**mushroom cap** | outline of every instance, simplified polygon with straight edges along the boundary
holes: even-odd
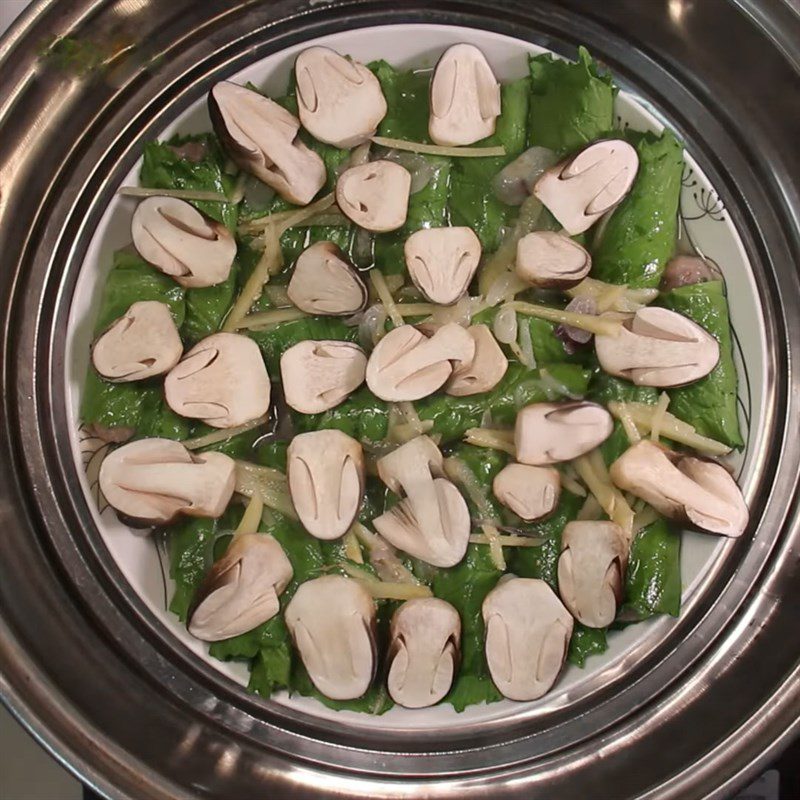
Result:
[[[132,217],[131,230],[133,243],[140,256],[186,288],[195,288],[216,285],[228,278],[237,250],[234,237],[224,225],[206,217],[185,201],[172,197],[152,196],[139,203]]]
[[[573,628],[573,618],[550,587],[542,580],[509,576],[489,592],[483,602],[482,613],[486,628],[485,654],[492,679],[499,691],[507,698],[520,701],[534,700],[544,695],[554,684],[564,664]]]
[[[340,210],[357,225],[367,230],[377,232],[388,232],[402,227],[406,220],[411,182],[411,176],[408,170],[396,163],[386,160],[379,160],[351,167],[341,174],[336,184],[336,199]]]
[[[222,557],[216,561],[198,588],[188,615],[188,629],[190,634],[204,641],[218,641],[242,634],[269,620],[279,612],[279,597],[292,578],[294,569],[279,543],[269,534],[237,534]]]
[[[591,257],[587,250],[577,242],[562,234],[550,231],[535,231],[524,236],[518,241],[515,268],[517,276],[531,285],[542,288],[567,289],[579,284],[588,274],[591,268]]]
[[[318,539],[328,540],[335,539],[345,534],[355,519],[361,503],[364,486],[364,461],[362,448],[359,442],[338,430],[322,430],[295,435],[289,445],[287,453],[287,473],[288,485],[294,506],[305,529]]]
[[[442,326],[429,338],[413,326],[403,325],[393,329],[380,340],[370,355],[366,371],[366,381],[369,388],[375,395],[384,400],[397,402],[418,400],[431,394],[443,386],[453,372],[452,361],[469,362],[475,354],[475,342],[471,335],[458,324],[449,323]]]
[[[404,247],[405,259],[409,274],[417,288],[433,303],[448,305],[455,303],[466,291],[477,269],[481,254],[481,243],[472,229],[467,227],[437,227],[418,230],[406,239]]]
[[[393,614],[390,625],[390,641],[387,659],[388,666],[387,687],[389,694],[396,703],[408,708],[421,708],[433,705],[441,700],[449,692],[459,662],[461,629],[461,622],[457,610],[450,604],[438,598],[430,597],[407,600]]]
[[[297,259],[287,289],[289,300],[300,310],[313,315],[351,315],[365,309],[368,295],[366,287],[356,271],[345,259],[339,247],[330,241],[320,241],[305,249]]]
[[[559,471],[550,467],[542,467],[513,463],[504,467],[493,479],[493,493],[497,499],[525,521],[539,520],[552,514],[558,504],[561,490],[561,481]]]
[[[716,280],[720,278],[719,272],[713,263],[699,256],[679,254],[669,260],[664,270],[659,288],[663,293],[684,286]]]
[[[456,146],[472,144],[495,133],[496,119],[501,111],[501,97],[499,84],[483,52],[472,44],[460,43],[450,47],[444,52],[436,66],[431,84],[429,130],[430,139],[438,145]]]
[[[387,111],[387,104],[377,77],[363,64],[345,57],[326,47],[316,46],[304,50],[295,61],[295,72],[299,117],[303,125],[317,140],[331,144],[338,148],[349,149],[366,141],[373,135]]]
[[[326,182],[326,170],[322,158],[299,139],[300,121],[288,111],[270,99],[254,91],[228,81],[216,83],[208,95],[209,112],[214,129],[229,154],[237,165],[270,186],[287,201],[306,206]]]
[[[460,563],[466,552],[471,524],[467,504],[455,486],[443,477],[443,460],[440,450],[428,436],[418,436],[377,461],[378,475],[394,493],[404,497],[397,504],[373,521],[376,531],[394,546],[434,566],[448,567]]]
[[[587,401],[537,403],[524,407],[517,415],[515,431],[516,460],[528,465],[541,466],[572,460],[594,449],[609,437],[613,430],[613,418],[603,406]]]
[[[307,414],[321,413],[338,405],[363,383],[368,359],[360,347],[352,343],[333,340],[305,340],[287,349],[281,357],[280,366],[285,402],[296,411]]]
[[[235,482],[235,462],[223,453],[210,452],[197,454],[189,452],[181,443],[169,439],[151,438],[131,442],[113,450],[104,460],[99,471],[99,486],[107,501],[126,519],[146,525],[166,525],[180,515],[217,518],[224,512],[233,494]]]
[[[185,355],[183,359],[167,375],[164,383],[165,399],[172,410],[185,417],[202,419],[205,424],[218,428],[236,427],[266,414],[270,403],[271,386],[267,370],[258,347],[252,339],[242,335],[231,333],[217,333],[203,339]]]
[[[685,316],[664,308],[646,307],[626,317],[618,336],[595,335],[595,350],[601,366],[607,373],[627,379],[640,386],[668,387],[680,386],[698,380],[711,372],[719,361],[719,346],[717,340],[703,328]]]
[[[600,140],[589,145],[572,158],[544,172],[535,185],[533,193],[548,209],[571,236],[584,232],[602,215],[616,206],[630,190],[637,174],[639,161],[637,151],[629,144],[621,139]]]
[[[285,609],[284,618],[308,674],[317,689],[328,698],[336,700],[356,699],[368,689],[374,675],[376,665],[375,624],[375,607],[371,597],[358,581],[343,576],[329,575],[310,580],[300,585]]]
[[[165,304],[157,301],[140,301],[132,304],[122,316],[118,318],[96,339],[92,348],[92,362],[97,372],[108,380],[115,382],[128,382],[141,380],[163,374],[177,364],[183,352],[183,346],[169,307]]]
[[[475,343],[475,351],[472,359],[464,362],[457,362],[446,385],[446,394],[453,396],[467,396],[482,393],[492,389],[503,379],[508,367],[508,361],[488,326],[481,324],[469,326],[466,330]]]
[[[676,453],[648,440],[643,440],[625,451],[611,466],[609,471],[612,480],[622,491],[628,491],[647,502],[663,515],[703,531],[737,538],[747,527],[749,514],[739,487],[724,467],[716,462]]]
[[[574,521],[567,524],[562,533],[562,550],[558,563],[558,586],[562,601],[577,620],[588,627],[601,628],[608,626],[614,621],[622,597],[625,566],[628,551],[627,540],[621,527],[615,523],[606,521]]]

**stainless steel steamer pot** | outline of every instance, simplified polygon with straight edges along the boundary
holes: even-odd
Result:
[[[37,0],[0,43],[0,310],[3,316],[2,431],[0,438],[0,570],[2,695],[13,711],[52,752],[85,780],[112,798],[349,797],[521,798],[724,798],[776,755],[800,729],[800,439],[800,18],[792,0],[619,0],[539,0],[323,1],[143,0]],[[631,664],[625,676],[548,715],[449,730],[374,732],[367,736],[251,696],[176,645],[145,609],[108,558],[82,496],[64,440],[64,339],[71,292],[89,237],[116,184],[162,121],[202,95],[210,83],[267,54],[325,32],[400,22],[432,22],[463,25],[509,34],[568,55],[583,41],[610,66],[623,86],[658,106],[689,146],[719,191],[746,244],[764,306],[770,345],[768,439],[753,516],[760,523],[753,539],[742,540],[708,578],[707,589],[651,656]],[[66,74],[53,59],[40,59],[41,43],[64,34],[138,45],[103,73]]]

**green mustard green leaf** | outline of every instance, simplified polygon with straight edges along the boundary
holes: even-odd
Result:
[[[339,317],[310,317],[288,322],[278,323],[264,330],[249,330],[245,333],[256,342],[261,350],[269,373],[273,381],[280,378],[280,357],[290,347],[304,340],[334,340],[355,342],[358,336],[358,329],[354,326],[348,327]]]
[[[216,137],[210,133],[184,137],[176,136],[165,142],[152,141],[145,144],[140,179],[141,185],[148,188],[205,191],[213,191],[230,196],[235,186],[237,176],[226,173],[225,168],[227,159]],[[189,201],[201,212],[232,230],[236,227],[238,216],[238,206],[234,203],[199,201]],[[186,155],[186,144],[197,143],[191,158]]]
[[[628,621],[638,621],[660,614],[679,615],[681,602],[681,576],[680,563],[681,535],[672,530],[662,518],[638,532],[632,543],[626,578],[623,605],[619,618]]]
[[[451,159],[433,156],[423,156],[431,171],[431,177],[425,187],[410,196],[406,222],[398,231],[376,235],[374,249],[375,266],[387,274],[399,274],[405,272],[404,243],[411,233],[424,228],[443,226],[447,224],[448,213],[447,209],[451,170]],[[382,136],[419,142],[428,142],[429,90],[430,74],[423,72],[396,70],[384,61],[370,63],[370,68],[377,75],[387,102],[387,113],[380,125],[378,133]]]
[[[94,333],[100,334],[114,321],[123,315],[133,303],[143,301],[159,301],[169,306],[176,324],[180,329],[185,319],[185,290],[170,278],[150,265],[133,250],[119,250],[114,253],[112,268],[108,274],[103,289]]]
[[[611,215],[598,246],[593,247],[592,277],[611,283],[628,285],[633,288],[657,287],[664,269],[675,248],[677,233],[677,216],[683,168],[683,147],[671,132],[666,131],[659,136],[649,133],[639,136],[636,146],[639,157],[638,173],[631,190]]]
[[[487,594],[494,588],[502,573],[493,566],[487,546],[469,545],[464,561],[454,567],[437,570],[432,583],[434,595],[452,604],[458,610],[462,624],[461,655],[460,669],[451,689],[444,701],[451,704],[458,713],[470,705],[482,702],[488,703],[503,699],[492,682],[486,661],[484,647],[485,629],[482,613],[482,603]]]
[[[594,654],[601,654],[608,649],[606,628],[589,628],[578,622],[575,622],[568,653],[568,661],[578,667],[584,668],[587,657]]]
[[[526,146],[529,89],[530,79],[525,78],[503,85],[501,100],[502,114],[497,118],[496,131],[492,136],[478,142],[475,146],[504,146],[507,154],[502,157],[478,158],[454,158],[452,164],[449,203],[451,224],[467,226],[475,230],[485,251],[495,250],[500,244],[503,230],[516,217],[518,209],[502,203],[496,196],[492,186],[492,179],[503,167],[519,155]]]
[[[635,402],[655,405],[658,400],[658,392],[655,388],[637,386],[630,382],[609,375],[598,368],[590,382],[589,395],[590,399],[604,406],[613,401],[622,402]],[[629,440],[620,422],[615,420],[613,433],[601,446],[601,450],[605,463],[610,466],[629,446]]]
[[[230,274],[224,281],[212,286],[188,289],[185,296],[186,306],[186,314],[184,323],[181,329],[181,334],[187,345],[191,346],[206,337],[218,331],[231,307],[237,292],[238,278],[238,264],[234,262]]]
[[[577,63],[554,58],[548,54],[530,58],[531,90],[529,108],[528,140],[530,144],[549,148],[562,153],[577,149],[609,132],[613,126],[613,106],[614,88],[610,75],[602,74],[586,49],[581,46]]]
[[[549,364],[545,367],[550,377],[550,381],[543,380],[539,370],[530,370],[518,363],[511,363],[502,381],[491,392],[465,397],[454,397],[443,395],[434,395],[415,404],[418,414],[422,420],[432,420],[434,425],[431,433],[440,434],[443,442],[450,442],[461,438],[468,428],[480,426],[483,414],[491,409],[493,424],[513,425],[518,410],[528,404],[570,396],[583,396],[586,392],[590,375],[589,371],[572,364]]]
[[[737,373],[733,359],[731,329],[727,302],[722,281],[711,281],[677,288],[662,296],[658,302],[665,307],[689,317],[715,337],[721,346],[719,362],[709,375],[689,385],[669,390],[670,401],[669,412],[694,426],[700,434],[720,441],[732,447],[739,448],[744,444],[740,429],[737,404]]]

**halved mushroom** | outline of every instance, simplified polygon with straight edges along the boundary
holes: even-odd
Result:
[[[406,241],[404,247],[405,259],[409,274],[417,288],[433,303],[448,305],[455,303],[466,291],[477,269],[481,254],[481,243],[472,229],[467,227],[440,227],[422,229],[411,234]]]
[[[317,139],[343,149],[349,149],[366,141],[373,135],[387,111],[387,105],[378,78],[363,64],[345,57],[326,47],[316,46],[304,50],[295,61],[295,71],[299,117],[304,127]]]
[[[270,99],[254,91],[227,81],[216,83],[208,96],[208,107],[213,127],[229,155],[238,166],[270,186],[287,201],[301,205],[307,205],[326,182],[326,170],[322,158],[299,139],[300,121],[292,114]]]
[[[308,532],[319,539],[330,540],[344,535],[353,523],[361,503],[364,486],[364,457],[360,443],[338,430],[321,430],[295,435],[287,450],[287,480],[292,500],[301,522]]]
[[[429,339],[412,325],[402,325],[387,333],[374,348],[367,364],[366,375],[367,385],[376,396],[387,401],[414,401],[432,394],[446,382],[453,372],[453,361],[470,362],[475,353],[475,339],[462,327],[454,322],[440,326]]]
[[[585,248],[568,237],[552,231],[536,231],[523,236],[517,244],[516,265],[516,274],[524,281],[535,287],[565,290],[577,285],[588,275],[591,268],[591,256]]]
[[[367,357],[361,348],[354,344],[335,340],[305,340],[287,349],[281,357],[280,365],[285,401],[294,410],[307,414],[321,413],[338,405],[363,383],[367,366]]]
[[[140,301],[134,303],[99,336],[92,347],[92,361],[97,372],[109,381],[118,382],[138,381],[165,373],[177,364],[183,352],[183,347],[178,330],[167,305],[157,301]]]
[[[493,389],[502,379],[508,369],[508,361],[488,326],[483,324],[468,327],[466,331],[474,341],[475,347],[474,355],[470,360],[456,363],[445,390],[450,396],[467,396],[482,393]]]
[[[225,511],[233,493],[235,481],[235,463],[229,456],[217,452],[192,453],[177,441],[160,438],[149,438],[128,443],[110,452],[103,461],[99,474],[99,486],[108,503],[116,509],[124,521],[137,526],[166,525],[182,514],[190,516],[217,518]]]
[[[613,428],[613,419],[607,410],[598,404],[586,401],[536,403],[525,407],[517,415],[515,431],[515,443],[517,460],[524,464],[541,466],[572,460],[591,451],[611,435]]]
[[[349,168],[342,173],[337,182],[336,189],[337,204],[342,212],[357,225],[367,230],[377,232],[388,232],[402,227],[406,220],[411,182],[411,176],[408,170],[396,163],[386,160],[378,160]]]
[[[487,594],[482,606],[482,613],[486,628],[485,653],[492,679],[499,691],[507,698],[520,701],[534,700],[544,695],[554,684],[564,664],[573,628],[573,618],[547,583],[542,580],[522,578],[509,575]]]
[[[649,440],[644,440],[629,448],[609,468],[611,479],[620,488],[644,500],[665,516],[695,527],[702,531],[733,537],[741,536],[747,526],[749,514],[741,491],[728,471],[719,463],[671,451]]]
[[[216,285],[228,278],[237,250],[234,237],[224,225],[203,215],[187,202],[176,198],[154,196],[143,200],[137,207],[132,217],[131,232],[134,247],[144,259],[185,287],[194,288]]]
[[[390,625],[390,641],[387,659],[388,664],[387,687],[389,694],[396,703],[408,708],[421,708],[433,705],[441,700],[450,689],[460,659],[461,620],[457,611],[451,604],[438,598],[430,597],[413,599],[405,602],[393,614]]]
[[[533,192],[571,236],[584,232],[601,216],[615,207],[630,190],[637,174],[639,161],[636,149],[622,139],[599,141],[589,145],[572,158],[546,171],[535,184]]]
[[[301,584],[285,609],[284,618],[308,674],[317,689],[326,697],[336,700],[356,699],[368,689],[375,672],[376,662],[375,627],[375,606],[371,597],[358,581],[342,576],[330,575],[313,579]]]
[[[303,251],[297,259],[287,290],[289,300],[300,310],[313,315],[352,315],[364,309],[366,305],[368,294],[364,283],[350,264],[346,261],[340,248],[332,242],[322,241],[314,244]]]
[[[555,468],[541,467],[512,463],[503,468],[493,479],[493,492],[496,498],[524,520],[529,522],[549,516],[555,509],[559,501],[561,489],[560,474]]]
[[[467,504],[454,485],[443,477],[443,461],[441,453],[429,436],[418,436],[377,461],[378,475],[394,493],[404,498],[386,512],[373,520],[376,531],[397,548],[434,566],[447,567],[457,564],[464,556],[469,541],[470,519]]]
[[[680,254],[670,259],[664,270],[660,285],[660,291],[667,292],[681,287],[720,279],[720,275],[713,263],[699,256]]]
[[[615,523],[606,521],[574,521],[567,524],[562,533],[562,550],[558,563],[558,586],[562,601],[577,620],[588,627],[601,628],[608,626],[615,620],[618,606],[622,599],[623,585],[628,552],[628,543],[621,527]]]
[[[185,417],[201,419],[204,423],[217,428],[229,428],[238,426],[264,415],[269,408],[271,389],[268,373],[259,349],[255,342],[246,336],[230,333],[217,333],[203,339],[185,355],[181,362],[167,374],[164,385],[165,399],[172,410]]]
[[[294,569],[279,543],[269,534],[239,534],[234,537],[224,555],[215,562],[197,590],[188,617],[188,632],[200,640],[212,642],[234,637],[251,630],[275,616],[280,609],[279,597],[292,578]]]
[[[700,379],[711,372],[719,361],[719,346],[717,340],[700,326],[683,315],[663,308],[645,307],[626,317],[618,336],[595,335],[595,349],[601,367],[609,374],[625,378],[640,386],[669,387],[681,386]]]
[[[437,144],[452,146],[472,144],[495,133],[496,119],[501,111],[501,97],[499,84],[483,52],[472,44],[460,43],[448,48],[437,63],[431,83],[429,130],[430,139]]]

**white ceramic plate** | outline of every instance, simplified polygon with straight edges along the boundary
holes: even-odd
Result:
[[[173,590],[152,540],[122,525],[110,508],[100,515],[85,476],[78,431],[80,399],[98,303],[114,251],[130,243],[130,221],[136,200],[117,196],[110,204],[93,237],[76,286],[70,316],[66,364],[69,414],[74,421],[72,448],[86,497],[111,557],[156,618],[192,651],[232,680],[246,685],[248,674],[245,664],[220,662],[208,656],[206,645],[190,637],[181,623],[165,608]],[[740,416],[747,447],[734,463],[747,500],[754,492],[752,476],[763,435],[766,335],[761,307],[743,245],[710,183],[687,152],[680,206],[684,243],[690,243],[721,268],[727,285],[739,379]],[[240,84],[250,81],[276,97],[284,92],[296,55],[311,44],[324,44],[365,63],[382,57],[397,67],[431,67],[445,47],[464,40],[483,49],[500,80],[506,81],[527,75],[527,55],[547,52],[529,43],[488,32],[450,26],[406,25],[350,30],[310,41],[270,56],[229,77]],[[609,634],[609,650],[603,655],[590,657],[584,670],[569,665],[553,690],[533,705],[507,701],[472,707],[458,715],[447,704],[419,711],[395,708],[378,718],[352,712],[333,712],[313,699],[276,695],[277,700],[312,714],[366,727],[401,728],[430,727],[434,715],[437,726],[494,720],[533,709],[537,715],[566,704],[590,685],[625,672],[627,663],[652,649],[674,621],[661,617]],[[683,607],[697,600],[703,590],[704,578],[716,559],[723,558],[730,545],[722,538],[685,532],[682,553]],[[621,125],[636,129],[660,131],[663,126],[657,109],[631,91],[620,91],[614,111]],[[204,98],[175,119],[165,119],[159,138],[211,130]],[[121,183],[136,185],[140,166],[138,162]]]

